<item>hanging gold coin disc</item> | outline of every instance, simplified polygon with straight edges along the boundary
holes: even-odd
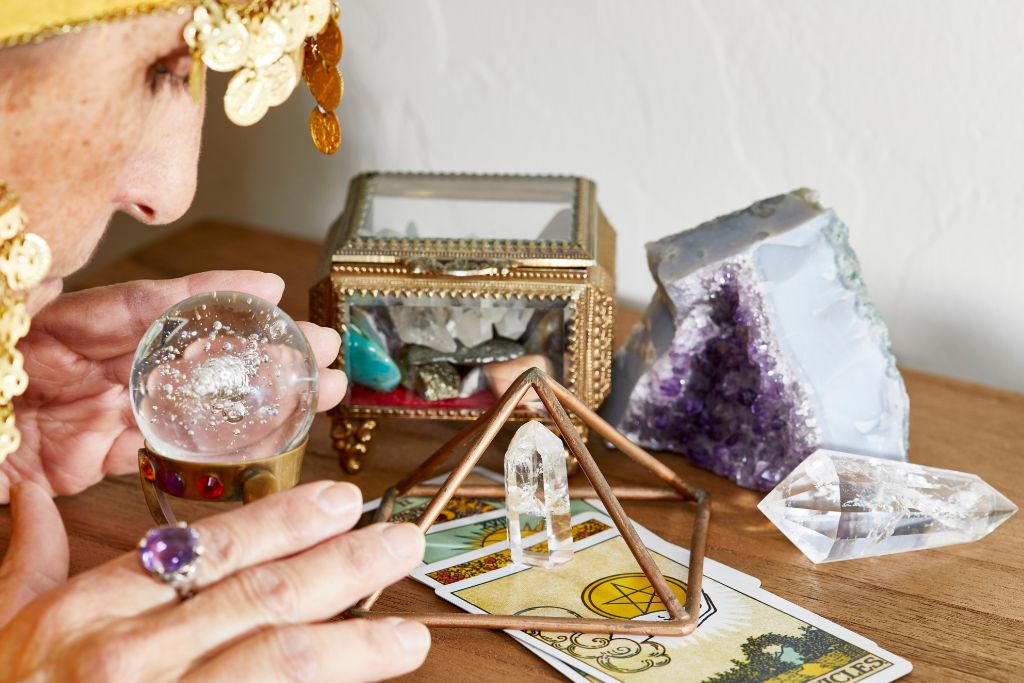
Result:
[[[313,142],[319,151],[325,154],[334,154],[339,149],[341,138],[340,125],[336,116],[333,111],[324,111],[318,106],[311,111],[310,124],[310,131]]]
[[[281,24],[272,17],[266,16],[261,21],[253,23],[250,27],[249,61],[256,67],[261,68],[269,66],[278,60],[284,52],[287,39],[285,31]]]
[[[307,84],[318,103],[324,110],[332,111],[338,107],[341,99],[341,77],[336,67],[326,66],[314,59],[305,69],[305,76]]]
[[[341,31],[336,21],[330,20],[321,33],[316,36],[315,41],[315,46],[316,54],[327,64],[333,66],[338,64],[342,57],[343,45]]]
[[[270,107],[277,106],[285,102],[292,93],[298,83],[297,69],[291,56],[284,54],[278,61],[266,68],[257,70],[258,77],[263,83],[267,92],[267,102]]]
[[[307,0],[307,10],[309,14],[309,23],[307,29],[307,35],[314,35],[320,33],[331,16],[333,3],[329,0]]]
[[[23,212],[17,204],[17,196],[4,211],[4,207],[0,206],[0,240],[5,241],[10,239],[17,235],[25,227],[26,223],[25,217]]]
[[[303,4],[295,0],[276,2],[271,11],[271,15],[284,29],[286,38],[284,48],[285,52],[292,52],[302,45],[306,38],[309,24],[309,15]]]
[[[226,22],[212,26],[207,29],[200,28],[198,36],[198,43],[202,52],[202,60],[209,68],[219,72],[229,72],[241,68],[245,63],[251,47],[252,36],[243,22],[239,21],[236,23]]]
[[[47,242],[40,236],[34,233],[25,233],[24,240],[16,257],[18,265],[18,278],[21,284],[20,290],[26,291],[38,285],[44,279],[52,264],[52,253]]]
[[[225,112],[230,120],[237,125],[242,126],[253,125],[263,118],[269,108],[267,88],[254,69],[250,68],[244,68],[236,73],[229,82],[224,97]]]
[[[30,326],[30,320],[24,305],[20,305],[16,304],[0,310],[0,330],[3,330],[0,336],[6,336],[12,339],[20,339],[26,335]]]

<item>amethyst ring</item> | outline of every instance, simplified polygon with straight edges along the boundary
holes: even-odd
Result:
[[[138,543],[140,564],[154,578],[172,585],[181,601],[194,596],[193,583],[203,551],[198,532],[183,521],[175,525],[158,527],[149,531]]]

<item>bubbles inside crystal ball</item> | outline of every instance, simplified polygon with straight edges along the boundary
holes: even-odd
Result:
[[[294,320],[272,303],[249,294],[221,291],[198,295],[173,306],[150,326],[135,353],[130,380],[131,405],[138,424],[150,449],[164,456],[186,460],[236,461],[268,457],[297,447],[305,437],[314,416],[318,389],[317,363],[309,344]]]

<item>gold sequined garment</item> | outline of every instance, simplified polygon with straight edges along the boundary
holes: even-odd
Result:
[[[20,434],[16,426],[12,402],[15,397],[21,395],[27,387],[28,379],[21,354],[16,347],[17,342],[28,333],[30,322],[25,301],[27,291],[39,284],[48,272],[51,262],[51,255],[47,243],[39,236],[25,231],[27,220],[19,205],[17,195],[0,181],[0,463],[20,446]]]

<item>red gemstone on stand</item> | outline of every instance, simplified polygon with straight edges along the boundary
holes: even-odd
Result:
[[[144,478],[149,481],[155,481],[156,477],[156,471],[152,461],[148,458],[143,458],[141,461],[140,468]]]
[[[197,484],[197,488],[200,496],[208,500],[212,500],[220,498],[223,494],[224,490],[223,484],[219,478],[213,475],[203,475],[198,478]]]

